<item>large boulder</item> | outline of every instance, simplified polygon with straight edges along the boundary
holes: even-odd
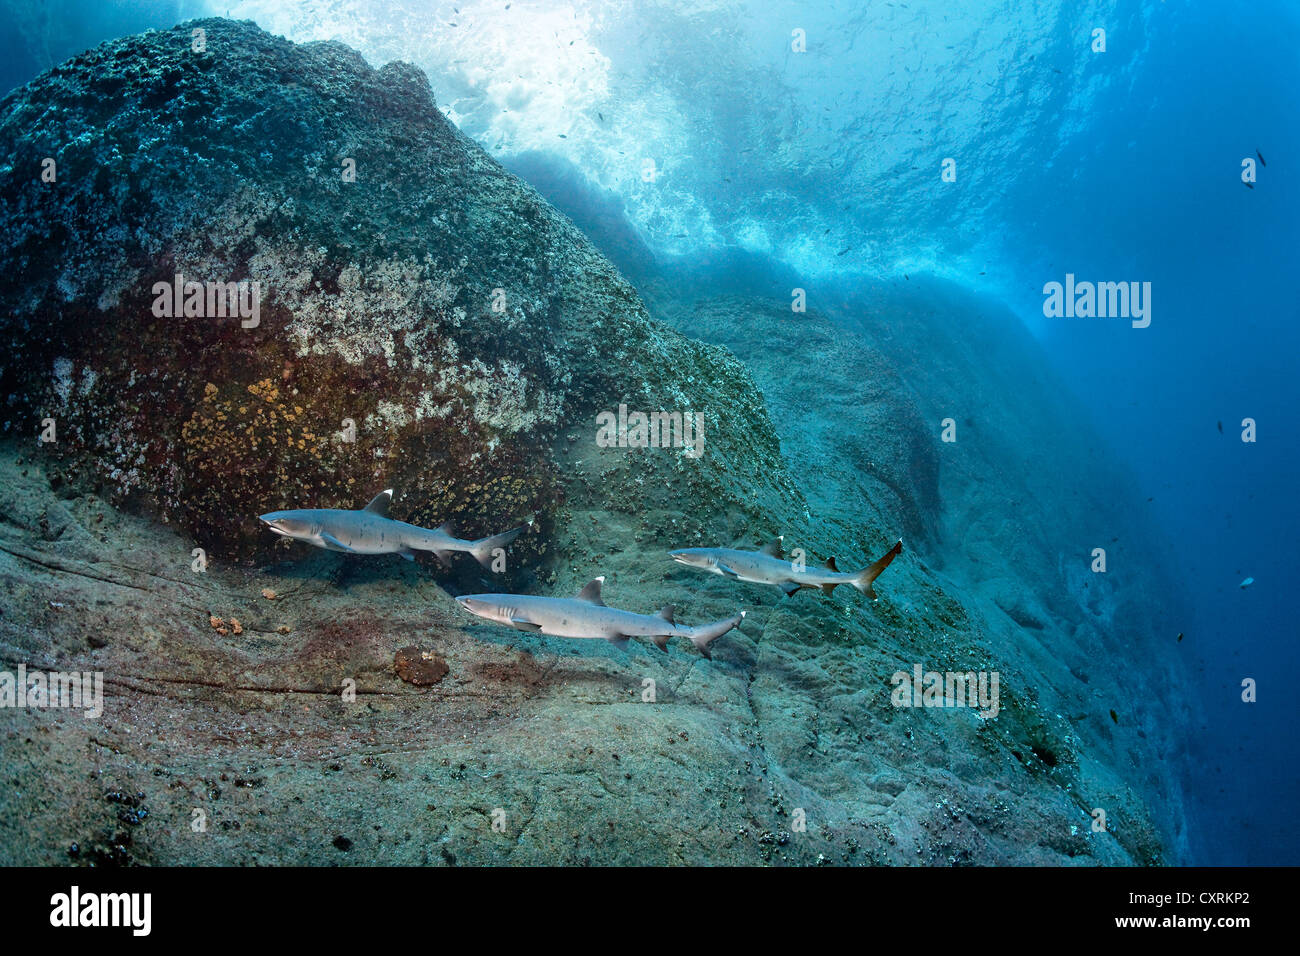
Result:
[[[265,558],[270,542],[254,516],[281,507],[359,507],[381,487],[399,490],[393,514],[419,524],[453,520],[466,535],[496,532],[537,511],[548,528],[562,493],[553,445],[562,427],[591,439],[599,410],[693,410],[703,414],[711,456],[642,455],[635,469],[658,489],[675,474],[698,497],[711,499],[779,472],[779,454],[758,394],[742,367],[722,351],[691,342],[651,321],[631,288],[569,222],[445,121],[420,70],[398,62],[375,71],[357,53],[336,43],[294,45],[246,23],[207,20],[107,43],[43,75],[0,102],[0,274],[5,284],[0,328],[7,344],[0,380],[6,433],[34,439],[52,419],[56,441],[45,444],[53,482],[155,511],[227,561]],[[600,479],[598,501],[624,502],[625,466]],[[244,315],[218,294],[186,284],[242,283]],[[518,546],[526,554],[547,539],[539,534]]]

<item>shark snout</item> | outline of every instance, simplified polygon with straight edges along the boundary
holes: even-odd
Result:
[[[458,605],[465,611],[473,616],[500,623],[509,623],[509,614],[497,600],[487,599],[482,595],[468,595],[454,598]]]
[[[270,530],[282,536],[289,536],[290,532],[285,526],[283,519],[278,517],[276,513],[268,513],[258,517],[259,521]]]
[[[257,519],[272,531],[282,536],[300,538],[309,537],[313,532],[312,524],[301,512],[287,511],[280,511],[263,514]]]

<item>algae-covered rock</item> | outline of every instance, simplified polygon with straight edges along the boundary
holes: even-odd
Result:
[[[635,473],[678,470],[697,496],[745,498],[734,486],[768,481],[780,458],[758,394],[741,366],[720,350],[692,343],[652,322],[630,287],[565,219],[445,121],[420,70],[397,62],[375,71],[356,52],[332,42],[297,46],[246,23],[209,20],[105,43],[12,92],[0,106],[0,273],[4,278],[4,430],[33,440],[51,421],[55,440],[44,444],[54,481],[155,510],[227,560],[265,557],[270,543],[253,516],[280,507],[358,507],[383,486],[398,489],[394,515],[418,523],[453,521],[467,535],[497,532],[533,511],[550,518],[561,494],[552,442],[567,427],[592,444],[598,410],[695,408],[705,416],[711,455],[698,460],[642,459],[601,478],[596,499],[620,502]],[[519,550],[542,549],[540,534],[522,540]]]

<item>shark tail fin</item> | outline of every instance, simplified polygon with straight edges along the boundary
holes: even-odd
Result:
[[[483,567],[491,571],[496,549],[503,549],[509,546],[529,525],[525,525],[500,534],[475,541],[470,548],[470,552]]]
[[[719,621],[693,628],[689,636],[691,643],[706,657],[711,657],[708,647],[711,642],[738,626],[744,618],[746,612],[742,611],[732,618]]]
[[[876,600],[877,596],[872,587],[872,583],[889,565],[902,550],[902,540],[900,539],[893,547],[880,558],[859,573],[851,583],[862,593],[871,599]]]

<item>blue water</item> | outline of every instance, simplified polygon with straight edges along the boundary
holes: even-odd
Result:
[[[818,287],[902,274],[935,275],[1004,301],[1020,314],[1095,427],[1140,479],[1150,511],[1173,544],[1186,619],[1169,622],[1192,666],[1200,725],[1188,781],[1194,863],[1300,863],[1300,832],[1291,809],[1300,801],[1300,756],[1290,675],[1300,672],[1292,596],[1297,570],[1299,456],[1292,426],[1300,302],[1291,280],[1300,237],[1300,137],[1294,115],[1300,76],[1300,3],[1036,2],[639,3],[514,1],[376,4],[367,0],[89,3],[8,3],[0,82],[6,90],[103,39],[206,14],[248,18],[295,41],[338,38],[377,64],[401,57],[426,68],[440,105],[462,129],[567,211],[632,278],[677,270],[683,281],[769,281]],[[1116,320],[1045,318],[1042,286],[1070,273],[1087,280],[1151,282],[1151,327]],[[1252,190],[1240,181],[1241,162],[1259,151],[1266,161]],[[1258,680],[1258,703],[1239,700],[1244,678]],[[1258,442],[1240,441],[1244,418],[1257,422]],[[956,160],[957,182],[939,180],[945,158]],[[1106,29],[1106,52],[1089,47],[1098,27]],[[806,36],[806,52],[791,49],[796,29]]]

